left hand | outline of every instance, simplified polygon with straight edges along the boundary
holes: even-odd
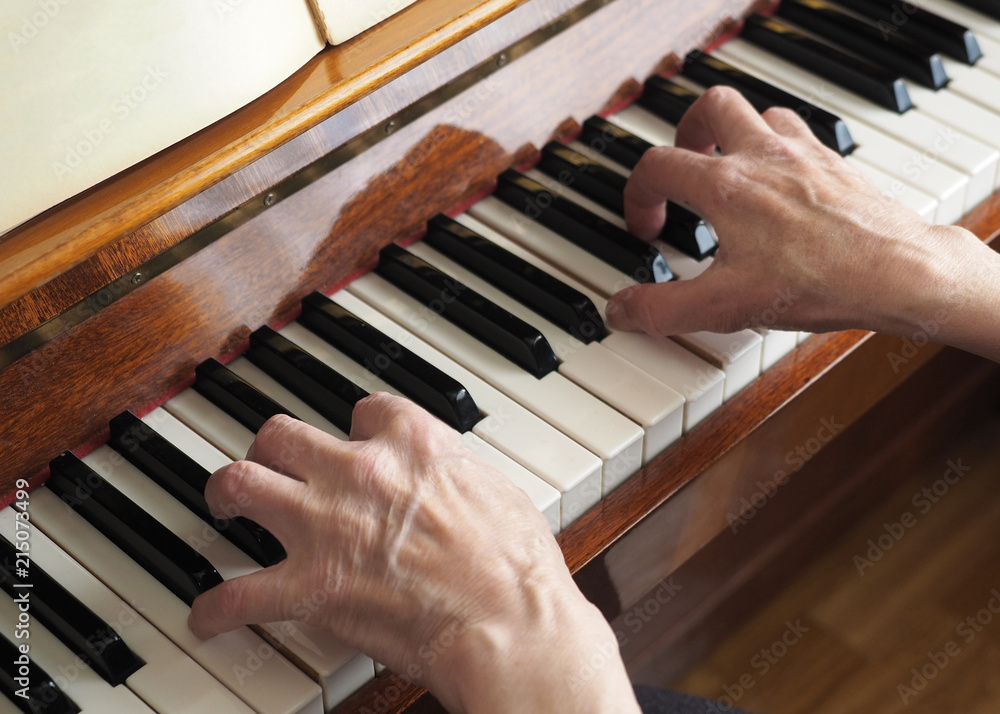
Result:
[[[450,711],[555,710],[574,699],[563,692],[549,658],[563,650],[566,663],[591,654],[595,641],[616,643],[606,623],[575,586],[548,525],[524,493],[502,475],[474,459],[453,430],[406,400],[376,393],[356,405],[350,442],[343,442],[288,417],[273,417],[260,431],[246,459],[221,469],[210,479],[205,496],[214,513],[245,515],[272,531],[284,545],[289,557],[276,566],[222,584],[195,599],[189,621],[193,632],[205,638],[247,624],[293,619],[310,603],[325,603],[308,619],[398,672],[428,687]],[[534,700],[510,701],[529,694]],[[502,705],[490,700],[503,695]],[[607,674],[620,672],[613,664]]]

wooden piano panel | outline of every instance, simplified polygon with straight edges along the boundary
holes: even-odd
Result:
[[[568,11],[601,2],[577,0],[490,0],[472,4],[455,0],[424,0],[342,47],[329,48],[272,92],[209,128],[0,238],[0,307],[0,325],[0,343],[8,342],[305,166],[368,129],[376,128],[398,111]],[[598,14],[563,34],[581,44],[561,39],[560,50],[547,49],[547,63],[534,56],[511,63],[511,67],[542,67],[553,80],[546,86],[534,70],[527,82],[506,69],[507,87],[488,81],[447,110],[436,112],[439,123],[482,132],[512,152],[529,143],[538,143],[575,110],[594,112],[630,77],[644,78],[669,51],[683,52],[702,43],[729,17],[739,17],[749,0],[716,0],[691,13],[678,1],[658,3],[614,0]],[[385,160],[366,155],[364,174],[374,176],[389,169],[420,138],[419,134],[382,155]],[[581,80],[567,83],[569,63],[589,58],[592,75],[576,74]],[[16,298],[31,288],[38,288],[23,300]],[[488,23],[487,31],[473,32]]]

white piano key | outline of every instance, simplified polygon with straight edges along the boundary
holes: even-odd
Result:
[[[341,440],[348,440],[349,436],[314,409],[246,358],[241,357],[233,360],[227,366],[231,371],[264,394],[285,408],[304,422]]]
[[[1000,39],[996,39],[980,34],[977,38],[983,54],[975,66],[977,70],[986,72],[994,76],[1000,76]]]
[[[975,195],[969,194],[970,176],[872,126],[823,102],[821,98],[810,96],[809,101],[840,116],[847,122],[857,147],[851,155],[851,159],[858,159],[892,177],[898,182],[897,194],[903,194],[903,184],[932,197],[938,205],[928,220],[942,224],[951,224],[960,219],[970,208],[988,195],[991,189],[988,181],[982,181]],[[784,83],[781,76],[773,75],[748,65],[734,58],[732,64],[780,88],[793,93],[799,91],[795,86]],[[915,194],[908,194],[903,202],[913,206]],[[927,203],[921,199],[918,204]]]
[[[983,71],[979,66],[979,61],[974,67],[943,56],[943,63],[950,80],[947,89],[985,107],[993,113],[1000,112],[1000,78],[987,71]],[[926,92],[934,93],[928,88],[920,86],[918,92],[916,85],[911,91],[911,97],[919,108],[924,100]]]
[[[876,166],[853,156],[848,156],[845,160],[853,164],[862,170],[871,178],[882,195],[899,201],[928,221],[933,221],[939,203],[932,197],[904,183],[899,179],[886,173]]]
[[[54,635],[37,622],[32,622],[30,628],[30,639],[17,641],[30,644],[29,658],[51,677],[56,684],[80,709],[82,714],[156,714],[126,686],[111,686],[71,651]],[[14,633],[18,621],[18,605],[4,592],[0,597],[0,624],[6,633]]]
[[[723,372],[672,340],[653,337],[642,333],[614,331],[601,344],[644,370],[670,384],[684,395],[686,399],[683,430],[687,432],[722,405],[725,392],[725,378]]]
[[[473,433],[553,486],[561,495],[560,526],[565,528],[600,499],[602,462],[598,457],[491,385],[369,304],[344,290],[330,297],[335,301],[396,341],[455,378],[474,394],[477,404],[486,417],[473,427]]]
[[[753,328],[763,339],[761,362],[761,369],[766,370],[773,366],[785,356],[793,351],[798,343],[797,332],[770,329],[766,328]]]
[[[0,714],[23,714],[19,708],[5,696],[0,696]]]
[[[939,224],[954,224],[979,201],[968,202],[967,192],[970,181],[968,177],[934,159],[925,157],[914,149],[859,121],[850,123],[851,132],[859,147],[851,156],[864,161],[869,165],[874,166],[930,196],[937,202],[938,206],[931,220]]]
[[[946,88],[935,92],[923,87],[915,86],[910,91],[917,110],[942,122],[950,125],[970,136],[974,137],[995,149],[1000,149],[1000,116],[984,106]],[[994,186],[1000,186],[1000,181],[995,180]]]
[[[166,402],[163,406],[167,411],[185,423],[233,460],[242,460],[255,439],[254,433],[238,422],[193,389],[190,388],[181,392]]]
[[[727,401],[753,382],[761,371],[762,359],[763,337],[751,330],[743,330],[728,334],[697,332],[678,336],[674,338],[683,345],[723,371],[726,375],[723,399]]]
[[[912,109],[900,115],[881,108],[827,81],[736,37],[715,51],[722,59],[758,72],[763,79],[785,85],[805,100],[822,104],[836,112],[852,126],[859,120],[914,147],[925,155],[958,170],[970,178],[966,199],[968,204],[974,204],[990,195],[995,187],[998,176],[997,168],[1000,152],[980,136],[964,133],[954,121],[935,119],[919,109]]]
[[[977,69],[988,72],[995,76],[1000,76],[1000,40],[994,39],[990,37],[979,36],[979,42],[983,55],[976,65]]]
[[[253,714],[251,709],[157,630],[141,615],[121,599],[39,530],[31,534],[31,561],[55,578],[64,587],[116,631],[126,644],[146,664],[126,680],[127,687],[158,712],[206,711],[237,714]],[[14,511],[9,508],[0,512],[0,533],[12,543],[15,537]]]
[[[613,171],[623,176],[628,177],[632,171],[609,158],[605,153],[601,153],[593,149],[588,145],[579,140],[569,142],[568,147],[599,163]]]
[[[608,118],[608,120],[629,132],[647,141],[656,146],[675,146],[676,131],[675,127],[639,106],[633,104],[624,108]]]
[[[44,487],[33,490],[31,496],[31,513],[33,522],[65,551],[141,614],[161,632],[256,711],[278,714],[320,714],[324,711],[321,688],[246,626],[203,642],[189,630],[187,624],[189,608],[81,517],[62,502],[52,491]]]
[[[628,277],[602,262],[603,267],[610,269],[611,275],[593,285],[584,275],[597,276],[589,270],[593,256],[545,227],[523,218],[517,211],[488,196],[469,209],[470,214],[550,262],[564,267],[607,298],[631,282]],[[723,399],[729,399],[751,382],[760,372],[763,339],[751,330],[743,330],[722,336],[704,332],[675,336],[675,340],[722,370],[726,375]]]
[[[385,392],[399,396],[405,396],[396,388],[383,380],[376,374],[344,353],[298,322],[292,322],[278,331],[281,335],[362,388],[369,393]]]
[[[260,571],[262,567],[228,540],[222,537],[161,487],[109,447],[103,445],[83,458],[85,463],[152,517],[208,559],[224,579],[229,580]],[[324,706],[329,709],[345,699],[374,676],[374,666],[372,661],[334,637],[328,629],[312,626],[305,622],[286,622],[259,624],[264,635],[315,678],[323,688]]]
[[[151,411],[140,419],[148,425],[161,436],[179,448],[188,456],[211,473],[231,463],[233,459],[206,440],[177,418],[161,407]]]
[[[642,426],[645,431],[643,464],[681,436],[684,398],[680,393],[657,380],[598,343],[585,344],[483,279],[425,244],[418,242],[408,247],[411,252],[536,328],[542,333],[560,360],[559,372]],[[605,495],[620,484],[605,480],[603,487]]]
[[[950,0],[916,0],[913,4],[917,6],[966,26],[975,33],[985,56],[986,48],[982,46],[985,39],[991,39],[1000,43],[1000,21],[967,6]],[[981,59],[975,66],[980,65]]]
[[[551,264],[572,268],[571,272],[580,281],[605,296],[609,296],[625,288],[636,284],[634,280],[603,261],[564,239],[556,233],[528,219],[519,211],[491,196],[487,196],[469,208],[468,213],[478,220],[519,243]]]
[[[609,330],[611,334],[600,343],[617,353],[685,396],[685,431],[691,428],[722,404],[725,376],[723,372],[673,341],[638,333]],[[594,304],[602,316],[606,315],[607,300],[595,291],[491,228],[468,214],[462,214],[455,219],[495,243],[585,294]]]
[[[814,335],[814,333],[803,331],[797,332],[797,343],[801,345],[805,340]]]
[[[546,516],[555,533],[559,533],[560,495],[556,489],[471,432],[467,432],[462,437],[467,446],[475,452],[478,457],[504,474],[529,495],[533,503]],[[380,391],[402,396],[395,388],[300,324],[293,321],[279,331],[281,335],[369,392]]]
[[[641,468],[643,432],[639,426],[556,372],[549,373],[541,379],[536,378],[459,328],[442,318],[375,274],[367,274],[348,285],[347,290],[365,300],[451,357],[597,455],[604,463],[604,481],[622,480]]]

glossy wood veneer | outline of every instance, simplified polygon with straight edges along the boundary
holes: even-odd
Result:
[[[10,341],[92,293],[320,157],[370,129],[380,133],[391,116],[533,32],[584,4],[584,0],[494,0],[472,4],[458,0],[422,0],[377,28],[340,47],[328,49],[275,90],[205,130],[0,238],[0,307],[0,345]],[[681,0],[614,0],[500,72],[437,113],[432,123],[392,136],[390,151],[365,153],[366,170],[344,191],[341,203],[375,176],[391,169],[437,123],[481,133],[513,154],[527,144],[540,145],[562,120],[598,110],[623,81],[648,77],[668,52],[680,53],[711,40],[717,28],[746,10],[750,0],[713,0],[692,13]]]

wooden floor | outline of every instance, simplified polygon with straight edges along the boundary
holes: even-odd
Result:
[[[760,714],[929,713],[997,714],[1000,710],[1000,420],[995,420],[953,445],[941,459],[928,464],[882,506],[866,516],[748,622],[718,647],[701,665],[673,685],[677,689],[719,700],[721,713],[731,705]],[[965,473],[952,485],[943,479],[951,464]]]

